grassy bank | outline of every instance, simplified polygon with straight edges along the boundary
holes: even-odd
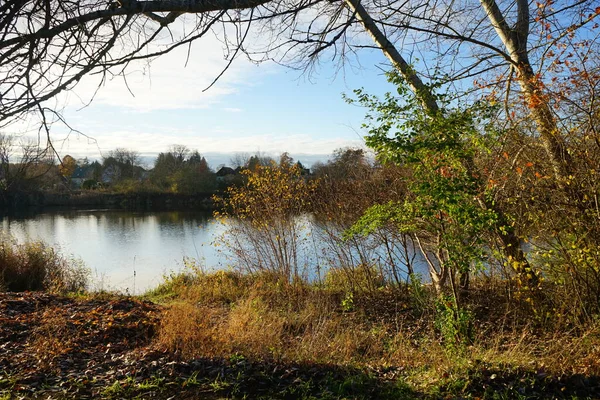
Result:
[[[38,290],[30,293],[0,293],[0,341],[7,351],[0,356],[0,398],[169,398],[175,395],[184,398],[386,399],[439,398],[534,399],[539,398],[600,399],[600,321],[575,319],[551,311],[556,305],[542,298],[534,303],[514,290],[513,282],[475,276],[458,315],[446,298],[435,293],[432,287],[416,279],[404,284],[392,284],[377,277],[369,284],[361,285],[348,281],[342,272],[333,272],[322,282],[289,281],[271,273],[244,274],[230,271],[205,272],[192,266],[186,272],[167,276],[161,285],[140,298],[84,292],[86,278],[81,264],[63,258],[54,250],[40,243],[21,245],[6,239],[0,248],[3,288],[7,291]],[[67,297],[60,295],[75,291],[80,295]]]
[[[406,286],[381,286],[371,291],[346,291],[338,284],[334,286],[298,282],[292,286],[270,274],[249,275],[220,271],[213,273],[192,272],[169,277],[163,285],[148,294],[149,298],[165,302],[166,306],[162,316],[156,340],[159,345],[182,359],[208,358],[261,360],[265,362],[331,365],[373,373],[396,388],[409,388],[410,397],[521,398],[595,398],[600,395],[598,376],[600,372],[600,324],[575,325],[561,322],[559,316],[539,315],[526,302],[507,294],[508,283],[477,280],[465,305],[465,314],[458,320],[429,287],[416,282]]]

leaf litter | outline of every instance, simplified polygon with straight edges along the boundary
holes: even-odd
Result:
[[[0,293],[0,398],[31,398],[48,399],[61,398],[159,398],[163,399],[212,398],[337,398],[397,398],[395,385],[382,384],[381,380],[350,367],[288,363],[259,360],[253,361],[242,357],[184,360],[176,354],[160,349],[154,340],[159,325],[162,306],[150,302],[126,297],[108,300],[91,298],[79,299],[38,292]]]

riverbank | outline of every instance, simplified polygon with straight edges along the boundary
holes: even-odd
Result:
[[[202,268],[191,263],[184,272],[167,275],[159,286],[141,296],[126,296],[103,292],[85,292],[84,268],[39,244],[19,245],[10,241],[0,246],[0,286],[12,292],[0,292],[0,399],[134,398],[183,399],[263,398],[268,399],[549,399],[600,399],[600,324],[597,319],[580,320],[553,312],[555,305],[540,296],[534,303],[520,295],[513,281],[475,275],[457,316],[445,297],[433,292],[432,287],[416,280],[396,284],[378,280],[357,287],[344,270],[330,271],[323,281],[309,282],[299,278],[291,282],[274,273],[244,274],[232,271],[203,272]]]
[[[205,193],[194,195],[189,195],[169,193],[115,193],[96,191],[74,191],[72,192],[24,192],[8,193],[0,198],[0,211],[9,212],[57,207],[82,209],[91,208],[98,208],[121,209],[155,211],[189,209],[211,211],[215,208],[211,193]]]
[[[251,360],[238,355],[227,358],[183,358],[178,354],[166,351],[154,341],[164,307],[142,300],[130,298],[71,298],[41,293],[1,293],[0,298],[0,319],[3,323],[0,335],[3,350],[0,354],[0,397],[4,399],[19,398],[79,398],[108,398],[112,399],[133,398],[183,399],[251,398],[337,398],[357,395],[363,398],[391,398],[389,394],[402,393],[404,389],[396,389],[389,378],[379,377],[356,368],[308,363],[286,363],[269,360]]]
[[[382,289],[375,293],[357,293],[350,298],[343,292],[315,286],[287,287],[265,277],[251,277],[221,272],[216,274],[182,275],[170,278],[159,288],[143,297],[128,297],[105,294],[66,296],[40,292],[0,293],[0,398],[62,398],[217,399],[233,398],[296,399],[437,399],[445,398],[486,399],[593,399],[600,398],[600,329],[590,326],[584,331],[550,331],[522,316],[504,314],[505,309],[492,292],[479,291],[479,295],[488,297],[487,305],[496,304],[497,310],[475,309],[474,338],[469,344],[450,344],[443,338],[426,303],[416,304],[406,292]]]

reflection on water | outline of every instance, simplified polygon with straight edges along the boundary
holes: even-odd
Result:
[[[167,212],[139,212],[116,210],[55,210],[37,214],[0,217],[0,228],[21,242],[40,240],[60,249],[63,255],[79,258],[92,270],[92,289],[115,289],[138,294],[159,284],[164,274],[182,269],[184,257],[196,259],[208,270],[224,268],[232,263],[244,269],[244,262],[251,264],[271,263],[269,245],[275,242],[255,233],[250,236],[240,236],[237,240],[226,239],[234,249],[221,254],[222,248],[213,245],[225,232],[227,228],[212,218],[210,213],[173,211]],[[380,265],[388,277],[405,280],[410,266],[417,273],[426,274],[425,262],[417,255],[413,246],[398,247],[400,241],[390,236],[384,246],[378,238],[344,241],[341,228],[305,215],[297,219],[297,245],[292,258],[300,273],[310,279],[321,279],[329,268],[356,268],[362,265]],[[254,249],[250,251],[237,252],[242,258],[236,257],[235,243],[242,249]],[[230,220],[229,228],[235,230],[239,223]],[[248,247],[249,239],[254,240],[254,246]],[[252,270],[251,265],[246,265],[247,269]]]
[[[35,240],[42,240],[50,245],[60,247],[63,254],[81,258],[92,271],[94,284],[97,288],[114,289],[139,293],[146,289],[156,286],[165,272],[181,269],[184,256],[200,260],[208,268],[223,268],[225,261],[212,244],[223,230],[222,226],[212,219],[210,213],[173,211],[148,213],[116,210],[92,210],[76,211],[68,210],[10,217],[0,217],[0,225],[3,232],[9,233],[20,242]]]

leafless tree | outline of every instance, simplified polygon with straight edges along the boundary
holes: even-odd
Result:
[[[175,144],[170,146],[169,151],[172,154],[179,165],[183,165],[183,164],[187,159],[190,152],[189,147],[188,149],[186,145]]]
[[[127,165],[138,166],[140,161],[140,157],[138,151],[131,150],[124,148],[117,148],[117,149],[109,151],[107,157],[104,159],[110,158],[114,158],[116,162]]]
[[[293,65],[306,65],[322,54],[340,61],[352,56],[362,47],[380,48],[404,76],[431,110],[437,107],[422,78],[428,75],[427,65],[410,57],[415,53],[436,64],[436,70],[453,82],[471,80],[482,74],[486,83],[495,76],[494,88],[501,86],[509,91],[513,80],[519,84],[521,93],[534,119],[558,181],[562,184],[572,172],[567,149],[548,98],[543,74],[551,68],[544,60],[553,45],[580,45],[572,39],[580,30],[586,30],[581,36],[593,40],[592,26],[600,12],[594,0],[577,0],[538,1],[536,6],[527,0],[470,0],[462,2],[447,0],[219,0],[215,1],[197,0],[76,0],[67,2],[54,0],[7,0],[0,7],[0,127],[36,112],[45,127],[60,118],[50,101],[60,93],[73,88],[87,74],[99,74],[103,80],[116,75],[126,76],[127,67],[133,62],[157,57],[209,34],[216,34],[224,44],[229,62],[242,53],[256,61],[271,59]],[[365,40],[365,31],[374,39],[374,43]],[[183,32],[177,34],[177,22]]]
[[[103,164],[105,168],[111,167],[114,171],[114,180],[125,179],[131,179],[135,178],[140,169],[140,154],[136,151],[123,148],[118,148],[108,152],[107,156],[103,157]]]
[[[23,140],[19,143],[15,137],[7,134],[0,134],[0,192],[8,192],[21,189],[29,182],[37,179],[48,173],[53,164],[48,149],[41,149],[37,143],[32,141]]]
[[[254,0],[196,1],[162,0],[140,1],[133,0],[114,2],[103,0],[79,0],[66,2],[54,0],[10,0],[0,4],[0,124],[5,125],[27,117],[32,112],[37,113],[46,125],[58,117],[48,102],[62,92],[74,88],[83,77],[89,74],[100,74],[103,79],[125,73],[129,64],[134,61],[155,58],[211,33],[218,35],[231,53],[228,57],[230,61],[243,51],[251,26],[261,23],[265,27],[275,23],[283,29],[296,29],[300,26],[299,14],[320,3],[332,8],[329,2],[306,0],[278,1]],[[184,13],[190,15],[178,26],[186,31],[180,34],[174,33],[170,26]],[[273,30],[270,35],[278,36]]]
[[[234,169],[237,168],[241,168],[246,166],[251,156],[249,153],[236,152],[231,158],[229,162]]]

